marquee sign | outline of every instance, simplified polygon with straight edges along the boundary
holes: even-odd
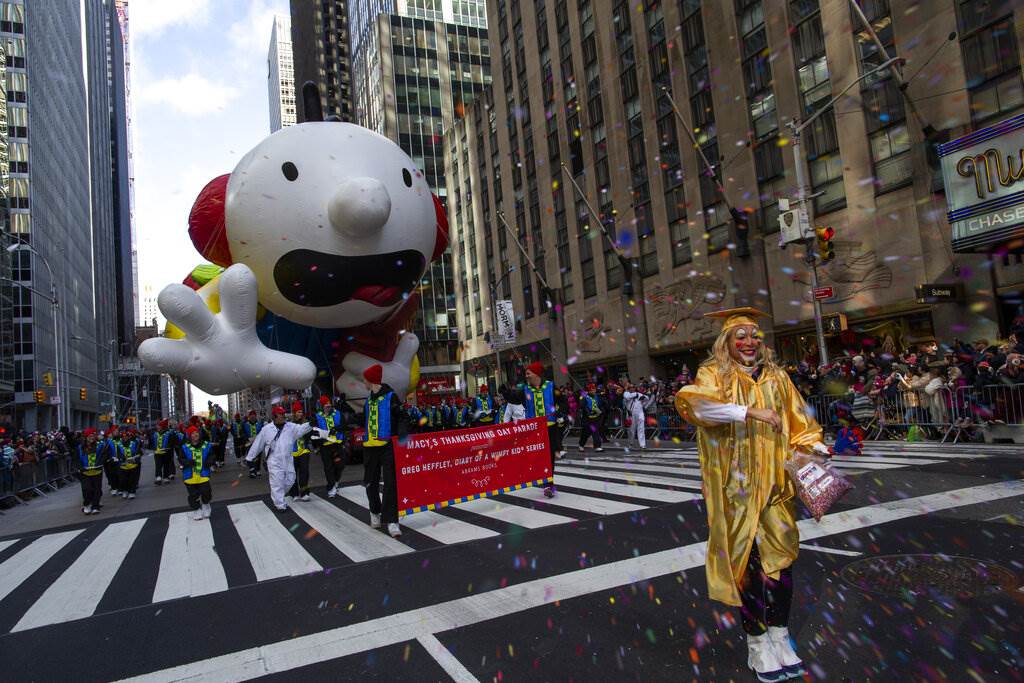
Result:
[[[949,211],[947,215],[952,229],[952,247],[956,252],[984,251],[1018,238],[1024,238],[1024,113],[954,140],[937,146],[942,168]]]

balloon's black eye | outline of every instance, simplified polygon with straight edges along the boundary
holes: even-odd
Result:
[[[403,168],[402,173],[404,183],[408,187],[412,187],[412,177],[409,171]]]
[[[296,166],[291,162],[285,162],[282,166],[282,172],[286,179],[290,181],[295,181],[298,176],[298,171]]]

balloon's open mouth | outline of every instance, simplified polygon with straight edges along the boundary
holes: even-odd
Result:
[[[286,299],[294,304],[311,307],[327,307],[355,300],[364,301],[379,307],[387,307],[398,303],[414,289],[425,268],[425,259],[419,251],[410,250],[365,256],[342,256],[302,249],[289,252],[278,260],[274,268],[275,285]]]

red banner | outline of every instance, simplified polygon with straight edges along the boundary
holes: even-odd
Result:
[[[545,417],[474,428],[411,435],[395,448],[399,516],[438,508],[547,482],[552,477],[547,429]]]

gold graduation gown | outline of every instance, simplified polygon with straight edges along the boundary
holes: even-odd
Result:
[[[783,465],[794,449],[809,453],[822,438],[822,428],[807,414],[803,399],[785,372],[780,369],[764,369],[756,382],[739,367],[724,379],[716,366],[701,366],[693,383],[680,389],[675,398],[676,408],[682,417],[698,427],[697,438],[710,529],[707,550],[706,571],[710,598],[735,606],[741,605],[738,587],[743,578],[753,543],[756,537],[763,569],[774,579],[797,558],[799,537],[795,516],[795,488]],[[767,423],[751,420],[721,424],[703,422],[694,415],[694,405],[700,401],[731,403],[752,408],[774,409],[781,417],[782,431],[777,435]]]

